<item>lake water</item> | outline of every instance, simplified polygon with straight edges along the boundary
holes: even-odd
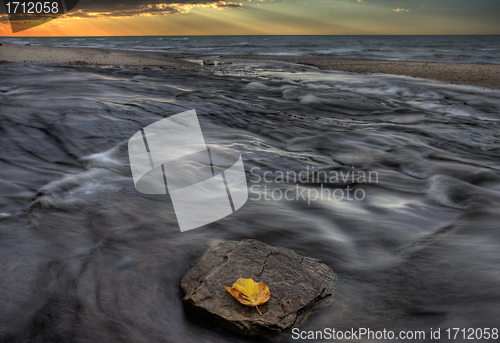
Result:
[[[137,37],[29,37],[1,38],[2,42],[17,44],[30,44],[34,45],[106,48],[129,50],[175,52],[201,54],[258,54],[281,55],[325,55],[335,57],[425,61],[459,62],[468,63],[500,63],[500,36],[496,35],[489,36],[195,36],[173,37],[169,36]]]

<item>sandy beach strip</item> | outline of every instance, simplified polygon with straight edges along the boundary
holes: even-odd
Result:
[[[139,66],[158,66],[175,67],[186,66],[195,64],[184,60],[184,54],[155,52],[129,51],[108,49],[86,48],[32,46],[23,46],[17,45],[3,44],[0,47],[0,62],[31,62],[54,63],[76,64],[83,65],[116,65]]]
[[[273,60],[315,66],[320,69],[362,73],[375,73],[392,74],[431,79],[456,84],[470,85],[495,89],[500,89],[500,65],[490,64],[399,61],[362,59],[336,58],[327,56],[245,55],[224,55],[218,56],[204,57],[216,60],[220,58],[225,59]],[[4,44],[0,47],[0,62],[32,62],[59,63],[92,65],[161,66],[174,67],[193,66],[197,64],[185,60],[196,56],[190,54],[117,50],[109,49],[31,46],[24,46]]]

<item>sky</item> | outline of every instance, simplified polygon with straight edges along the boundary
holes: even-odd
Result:
[[[0,6],[0,36],[109,36],[186,35],[393,35],[500,34],[500,0],[246,0],[228,1],[206,0],[180,0],[155,2],[151,0],[80,0],[78,4],[68,13],[44,24],[13,34],[3,2]]]

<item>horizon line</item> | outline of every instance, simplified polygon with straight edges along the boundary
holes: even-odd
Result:
[[[300,35],[296,34],[292,34],[288,35],[284,34],[279,35],[259,34],[243,34],[221,35],[191,35],[186,35],[118,35],[105,35],[71,36],[0,36],[0,40],[2,38],[71,38],[94,37],[223,37],[246,36],[276,36],[274,37],[283,36],[500,36],[500,34],[399,34],[401,35],[395,34],[317,34],[313,35],[309,34]]]

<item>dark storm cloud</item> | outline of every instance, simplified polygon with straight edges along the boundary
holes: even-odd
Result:
[[[80,2],[76,8],[67,15],[67,17],[80,18],[113,17],[127,17],[145,15],[162,15],[183,13],[187,13],[192,7],[210,7],[222,9],[227,8],[238,8],[243,6],[239,3],[237,3],[215,0],[182,0],[172,1],[130,0],[121,1],[107,0],[87,0]]]
[[[177,0],[171,1],[131,0],[118,1],[114,0],[81,0],[75,9],[85,12],[107,12],[126,13],[129,11],[138,11],[146,13],[150,12],[152,14],[160,12],[162,9],[168,11],[175,11],[175,8],[183,7],[187,8],[191,5],[196,6],[205,5],[207,6],[212,5],[215,7],[229,7],[227,8],[241,7],[242,4],[223,1],[213,0]]]
[[[78,4],[67,15],[67,17],[94,18],[102,16],[107,17],[119,17],[143,15],[158,15],[182,13],[188,12],[190,8],[197,7],[210,7],[222,9],[240,8],[243,4],[228,1],[214,0],[167,0],[163,1],[141,0],[126,0],[122,1],[110,0],[80,0]],[[6,14],[4,6],[0,6],[0,14]],[[8,19],[1,17],[5,20]]]

